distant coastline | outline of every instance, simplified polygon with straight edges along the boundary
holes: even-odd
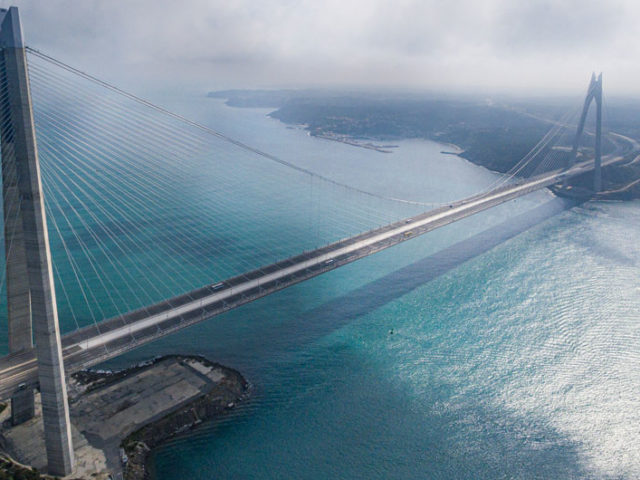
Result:
[[[443,155],[454,155],[498,173],[508,173],[549,132],[549,122],[544,120],[558,115],[558,107],[548,107],[547,111],[538,105],[536,115],[528,113],[526,109],[498,105],[494,102],[465,99],[443,99],[416,95],[412,97],[406,94],[385,95],[302,90],[256,90],[231,90],[209,93],[208,97],[225,99],[227,105],[235,107],[265,107],[275,109],[268,115],[288,125],[305,129],[311,136],[384,153],[392,152],[396,140],[421,138],[443,144]],[[640,182],[629,182],[630,178],[640,178],[640,163],[629,158],[628,164],[603,168],[606,180],[605,191],[594,198],[624,200],[640,198]],[[570,180],[575,192],[565,192],[561,189],[553,188],[555,194],[573,196],[580,192],[582,196],[587,195],[592,179],[587,174]],[[640,135],[640,119],[636,124],[627,125],[628,121],[619,127],[628,136]],[[603,155],[615,151],[616,145],[607,137],[603,137]]]
[[[464,153],[464,149],[457,145],[452,143],[441,143],[443,146],[448,148],[448,150],[441,150],[440,153],[442,154],[449,155],[460,156]]]
[[[324,133],[322,134],[310,134],[314,137],[346,144],[352,146],[376,151],[382,153],[392,153],[392,149],[398,148],[398,145],[387,144],[383,145],[360,139],[353,138],[348,136],[330,133]]]

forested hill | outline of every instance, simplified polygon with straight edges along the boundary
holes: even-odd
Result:
[[[496,102],[486,99],[428,98],[420,95],[400,94],[395,95],[372,93],[339,93],[323,91],[270,90],[232,90],[209,93],[211,97],[227,99],[228,105],[242,107],[266,107],[275,109],[270,116],[290,125],[303,125],[312,135],[338,139],[345,138],[387,141],[406,138],[423,138],[456,145],[462,149],[461,156],[475,163],[498,172],[507,172],[535,146],[551,127],[550,120],[559,120],[571,105],[560,102],[546,106],[531,102],[516,103]],[[640,105],[621,104],[607,112],[607,120],[621,133],[633,136],[640,133]],[[612,171],[608,178],[617,179],[611,187],[620,188],[619,181],[623,178],[628,179],[628,171],[620,179]],[[611,152],[613,145],[605,138],[603,142],[603,153]],[[637,112],[637,120],[632,116],[632,111]]]

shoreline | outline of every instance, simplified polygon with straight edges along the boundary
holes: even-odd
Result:
[[[331,133],[315,133],[307,129],[309,135],[313,137],[341,143],[352,146],[376,151],[380,153],[394,153],[391,149],[398,148],[398,145],[378,145],[370,141],[366,143],[363,143],[362,139],[358,139],[350,136]]]
[[[458,100],[442,101],[420,98],[409,104],[402,98],[385,98],[345,94],[339,97],[306,91],[284,90],[274,91],[228,90],[208,93],[209,97],[226,99],[225,104],[230,108],[244,108],[258,105],[275,109],[266,116],[279,120],[287,128],[304,128],[308,135],[386,153],[391,150],[384,144],[389,137],[395,140],[423,139],[443,144],[442,155],[456,155],[490,171],[503,174],[510,171],[548,131],[548,122],[543,118],[509,108],[499,108]],[[592,196],[595,200],[612,199],[624,201],[640,198],[640,182],[630,180],[638,177],[640,164],[630,158],[628,163],[605,167],[607,173],[605,191]],[[589,188],[589,182],[580,177],[569,182],[574,188]],[[620,139],[634,143],[637,149],[637,142],[631,138],[618,135]],[[618,142],[606,142],[609,149],[616,147]],[[464,150],[457,146],[450,148],[456,142],[464,145]]]
[[[594,193],[577,186],[573,192],[565,189],[556,185],[552,185],[545,188],[548,192],[554,196],[584,201],[589,199],[597,201],[630,201],[638,198],[630,188],[636,184],[640,184],[640,179],[632,184],[625,187],[613,190]],[[414,139],[430,141],[451,149],[438,152],[443,155],[449,155],[458,157],[472,164],[486,169],[495,174],[503,175],[503,172],[493,169],[488,165],[483,162],[466,155],[467,151],[454,143],[448,142],[443,142],[436,139],[424,138],[416,138]],[[394,153],[391,151],[387,151],[369,146],[374,144],[360,144],[357,139],[345,134],[334,134],[336,137],[323,134],[315,134],[305,128],[311,136],[339,142],[356,147],[373,149],[383,153]],[[412,140],[399,138],[396,140]],[[280,120],[283,124],[288,125],[287,123]]]
[[[160,359],[173,358],[194,360],[209,367],[220,370],[225,373],[226,378],[221,381],[221,388],[217,388],[195,399],[177,410],[169,412],[163,417],[140,427],[122,440],[120,446],[128,459],[124,471],[124,480],[134,480],[153,479],[154,467],[150,464],[152,451],[161,446],[169,440],[190,431],[205,422],[220,417],[234,408],[238,403],[247,399],[249,395],[250,385],[238,371],[209,360],[205,357],[194,355],[169,355]]]
[[[75,479],[106,480],[110,478],[121,478],[127,480],[149,479],[154,466],[150,464],[152,451],[174,437],[190,431],[206,421],[221,417],[250,395],[250,385],[240,372],[212,361],[203,356],[171,354],[162,356],[119,370],[82,370],[68,376],[68,388],[71,423],[76,460],[74,473],[68,477]],[[40,399],[40,395],[36,392],[36,417],[14,427],[10,423],[10,406],[2,414],[2,429],[0,433],[3,451],[12,462],[0,462],[0,471],[8,473],[20,468],[29,476],[24,478],[53,478],[38,472],[47,470]]]
[[[378,144],[373,142],[379,142],[390,141],[383,139],[362,139],[345,134],[329,133],[316,133],[311,131],[307,125],[295,125],[289,124],[278,119],[287,128],[300,128],[307,131],[308,135],[312,137],[341,143],[352,146],[376,151],[382,153],[394,153],[392,149],[400,148],[398,144]],[[466,160],[476,165],[485,166],[478,163],[476,163],[463,156],[465,150],[458,145],[448,142],[442,142],[437,139],[423,138],[416,137],[414,138],[395,138],[394,141],[413,140],[421,140],[435,143],[450,150],[441,150],[439,154],[457,156]],[[367,143],[363,143],[364,140],[369,140]]]

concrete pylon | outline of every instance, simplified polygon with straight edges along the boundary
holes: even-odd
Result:
[[[48,470],[51,475],[66,476],[73,472],[74,459],[68,403],[47,229],[42,190],[26,58],[18,8],[0,9],[0,44],[2,48],[0,78],[3,89],[0,116],[0,131],[2,146],[3,187],[7,188],[4,199],[5,218],[14,219],[4,229],[9,228],[9,241],[12,250],[7,268],[7,283],[13,314],[10,328],[16,348],[28,348],[31,342],[31,325],[35,338],[35,346],[41,395]],[[12,201],[17,202],[17,207],[10,205]]]
[[[597,77],[593,72],[589,85],[585,99],[580,119],[574,140],[569,160],[569,167],[573,166],[583,133],[587,115],[591,102],[595,100],[596,106],[596,120],[595,153],[594,176],[593,190],[597,193],[601,191],[602,187],[601,160],[602,110],[602,72]]]
[[[596,81],[596,85],[594,91],[594,98],[596,105],[596,127],[595,150],[594,184],[594,192],[600,192],[602,189],[602,175],[601,170],[602,154],[601,149],[602,127],[602,73],[600,73]]]
[[[3,197],[7,300],[8,314],[8,333],[9,353],[15,353],[33,348],[30,297],[30,291],[27,277],[26,254],[22,222],[19,216],[20,206],[15,159],[14,142],[4,140],[1,144],[2,158],[2,185]],[[16,425],[28,420],[34,416],[34,392],[32,388],[25,388],[12,396],[11,403],[12,423]],[[0,103],[2,114],[0,118],[2,138],[10,138],[12,134],[9,99],[4,95],[7,89],[6,78],[3,73],[1,89],[3,94]],[[0,55],[0,70],[4,71],[4,55]]]
[[[3,198],[7,301],[8,313],[8,340],[10,353],[16,353],[33,348],[31,316],[30,293],[27,276],[25,243],[22,222],[19,216],[20,207],[14,147],[13,141],[1,142],[2,160],[2,184]],[[32,418],[34,414],[34,393],[32,388],[25,388],[12,396],[11,403],[12,423],[16,425]],[[7,115],[9,111],[9,99],[3,96],[0,100],[0,108],[3,113],[0,117],[0,130],[3,138],[9,138],[11,134],[11,118]],[[2,95],[6,90],[7,86],[4,76],[1,84]],[[0,70],[4,71],[4,55],[0,55]]]

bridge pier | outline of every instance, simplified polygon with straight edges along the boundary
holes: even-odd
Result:
[[[19,214],[20,193],[18,187],[15,147],[13,142],[1,141],[2,161],[2,178],[4,233],[5,243],[6,277],[8,328],[8,344],[10,354],[28,350],[33,347],[30,292],[27,274],[27,268],[25,242],[22,220]],[[34,416],[34,392],[32,388],[23,388],[15,393],[11,400],[12,424],[17,425],[26,421]],[[8,99],[4,99],[2,107],[1,125],[6,127],[6,137],[10,134],[9,124],[11,120],[7,118],[8,104]],[[3,73],[1,88],[3,95],[7,89],[6,78]],[[3,72],[5,60],[4,55],[0,55],[1,68]]]
[[[24,387],[14,393],[11,399],[11,417],[12,425],[18,425],[27,421],[34,417],[35,409],[35,403],[34,392],[32,388]]]
[[[602,74],[601,72],[596,81],[597,82],[594,93],[594,98],[596,105],[596,127],[595,150],[594,184],[594,192],[599,193],[602,189],[602,178],[601,167],[602,155],[601,148],[602,126]]]
[[[602,180],[601,165],[602,157],[601,152],[602,122],[602,72],[597,78],[594,73],[591,78],[580,119],[574,140],[569,160],[568,168],[574,165],[581,138],[583,134],[586,119],[591,102],[595,100],[596,106],[596,124],[595,147],[595,162],[594,167],[593,190],[596,194],[602,190]],[[567,184],[566,180],[562,183],[566,188]]]
[[[7,268],[7,287],[10,316],[10,341],[14,349],[30,348],[33,329],[41,395],[48,470],[51,475],[66,476],[73,472],[74,460],[67,395],[47,228],[42,190],[25,50],[17,7],[0,10],[0,43],[2,47],[0,73],[2,93],[0,106],[3,186],[7,189],[4,199],[5,218],[9,217],[9,225],[5,225],[5,236],[9,228],[9,237],[4,239],[11,247]],[[19,391],[14,394],[13,404],[23,406],[33,391]],[[19,421],[31,414],[30,404],[23,409],[18,407],[15,419]]]

